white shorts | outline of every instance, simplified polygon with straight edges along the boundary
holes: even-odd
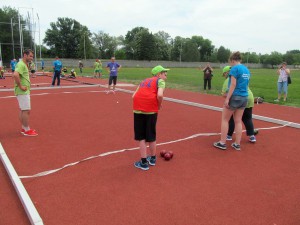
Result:
[[[31,106],[30,95],[18,95],[16,96],[19,104],[19,108],[22,110],[31,110]]]

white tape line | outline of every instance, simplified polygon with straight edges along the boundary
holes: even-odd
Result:
[[[133,148],[123,149],[119,150],[111,151],[99,154],[99,155],[89,157],[76,162],[70,163],[59,168],[51,170],[41,172],[33,175],[24,176],[20,176],[18,177],[22,179],[25,178],[32,178],[44,176],[52,174],[57,172],[68,167],[70,167],[78,164],[85,161],[100,157],[102,157],[110,155],[127,151],[130,151],[139,149],[139,147],[135,147]],[[160,143],[157,144],[157,146],[159,146],[176,143],[179,142],[184,141],[202,136],[213,136],[220,135],[220,133],[197,133],[199,134],[194,134],[190,136],[183,138],[171,141]],[[266,129],[272,129],[281,128],[286,126],[288,125],[285,125],[281,126],[266,128],[260,128],[257,130]],[[245,132],[245,130],[242,131]]]
[[[0,153],[2,162],[8,174],[21,201],[29,219],[32,225],[43,225],[43,222],[39,214],[34,205],[27,192],[16,172],[14,168],[6,154],[6,153],[3,148],[1,142],[0,144]]]

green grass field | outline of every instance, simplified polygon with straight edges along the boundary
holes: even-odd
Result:
[[[278,76],[275,69],[251,69],[250,71],[252,75],[250,82],[250,87],[255,97],[264,97],[265,101],[270,103],[287,105],[291,106],[300,107],[300,70],[292,70],[291,72],[292,84],[288,88],[288,97],[287,102],[274,103],[274,99],[277,99],[277,82]],[[203,72],[194,68],[173,68],[168,72],[167,87],[168,88],[191,91],[194,92],[204,92],[203,87]],[[118,81],[127,82],[137,84],[144,79],[151,76],[151,68],[127,68],[123,67],[119,72]],[[212,90],[207,93],[220,96],[222,85],[224,80],[221,69],[214,69],[214,75],[212,81]],[[83,76],[93,75],[93,71],[92,68],[84,68]],[[104,70],[105,77],[107,78],[107,72]],[[76,73],[80,75],[79,71]]]

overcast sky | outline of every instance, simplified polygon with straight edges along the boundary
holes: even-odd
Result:
[[[285,53],[290,50],[300,49],[300,0],[229,0],[129,0],[125,1],[121,0],[53,0],[49,1],[39,0],[0,0],[0,8],[7,6],[20,10],[20,13],[25,16],[28,12],[32,13],[32,7],[35,17],[36,23],[38,24],[36,13],[39,17],[41,39],[43,39],[45,31],[50,28],[50,22],[56,22],[58,17],[66,17],[77,20],[81,24],[87,26],[90,31],[94,33],[102,31],[112,36],[125,36],[127,32],[138,26],[148,28],[150,32],[155,33],[159,31],[165,31],[173,38],[180,36],[186,38],[196,35],[211,40],[213,45],[218,48],[224,46],[232,51],[253,52],[265,54],[269,54],[274,51]],[[38,33],[35,39],[39,42]]]

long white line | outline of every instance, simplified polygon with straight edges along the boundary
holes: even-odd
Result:
[[[70,167],[74,166],[82,162],[90,160],[95,158],[102,157],[118,153],[122,153],[128,151],[138,150],[140,148],[138,147],[134,147],[132,148],[128,148],[117,150],[109,151],[102,153],[98,155],[88,157],[84,159],[71,163],[65,165],[59,168],[54,169],[41,172],[33,175],[29,175],[19,176],[20,179],[41,177],[52,174],[64,169]],[[220,135],[220,133],[197,133],[199,134],[194,134],[187,137],[161,143],[158,143],[157,146],[161,146],[180,142],[196,138],[202,136],[213,136]],[[258,130],[276,129],[281,128],[282,128],[289,125],[287,124],[285,125],[278,126],[263,128],[259,128]],[[245,132],[245,131],[246,130],[242,131]]]
[[[18,175],[17,174],[6,153],[1,143],[0,144],[0,152],[1,160],[8,174],[21,201],[29,219],[32,225],[43,225],[43,222],[31,199],[30,198]]]

